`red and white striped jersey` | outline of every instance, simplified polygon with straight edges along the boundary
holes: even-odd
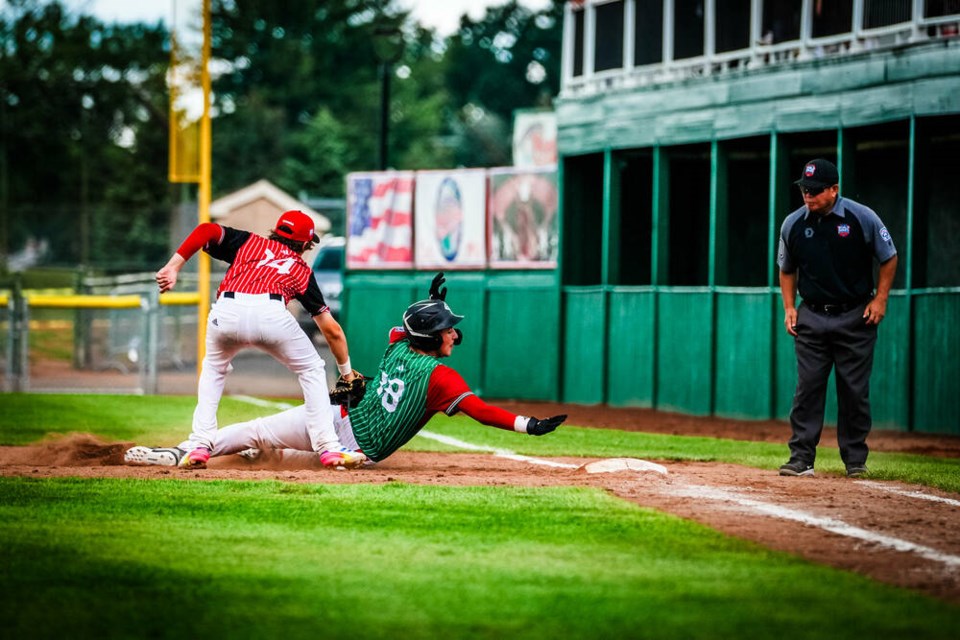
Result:
[[[181,246],[177,253],[187,259],[201,247],[212,257],[231,264],[217,290],[217,296],[226,291],[253,294],[273,293],[283,295],[285,305],[296,298],[312,316],[329,310],[311,270],[300,255],[283,244],[252,233],[211,223],[206,223],[198,226]]]
[[[218,295],[225,291],[254,294],[269,293],[278,293],[284,296],[285,304],[305,292],[311,271],[300,255],[278,242],[250,233],[245,242],[241,245],[223,279],[218,290]]]

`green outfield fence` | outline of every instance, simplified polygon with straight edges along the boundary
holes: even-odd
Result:
[[[776,288],[613,286],[561,287],[554,273],[447,273],[448,301],[455,312],[466,316],[461,325],[465,339],[450,361],[476,391],[487,397],[648,408],[704,416],[717,416],[753,420],[788,418],[796,377],[792,339],[783,331],[780,295]],[[875,428],[960,435],[960,322],[960,288],[892,292],[876,349],[871,398]],[[402,308],[427,294],[433,272],[372,273],[349,272],[346,281],[343,318],[354,365],[362,371],[373,371],[383,352],[390,327],[400,324]],[[836,404],[832,381],[827,408],[828,422],[835,424]]]

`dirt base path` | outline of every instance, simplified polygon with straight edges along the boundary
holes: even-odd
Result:
[[[811,478],[782,478],[776,472],[725,464],[662,462],[664,473],[626,469],[602,473],[587,473],[594,459],[548,459],[555,467],[486,454],[400,452],[375,466],[353,471],[292,467],[275,458],[251,463],[235,455],[213,459],[208,469],[191,471],[172,468],[123,466],[122,454],[131,443],[103,443],[88,435],[76,434],[56,440],[28,447],[0,447],[0,474],[29,477],[87,477],[272,480],[317,483],[383,483],[395,481],[432,485],[481,486],[587,486],[600,488],[624,499],[699,522],[720,531],[776,549],[793,553],[812,561],[854,571],[888,583],[914,589],[960,605],[960,500],[960,496],[922,487],[821,475]],[[941,455],[950,455],[951,443],[936,445]],[[550,415],[543,405],[536,405],[534,415]]]

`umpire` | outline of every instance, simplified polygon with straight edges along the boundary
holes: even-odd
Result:
[[[837,166],[822,158],[807,162],[797,183],[803,196],[804,205],[786,217],[781,229],[778,255],[779,275],[786,331],[795,338],[798,378],[790,419],[792,435],[789,441],[790,460],[780,468],[780,476],[813,476],[814,463],[823,425],[827,383],[831,369],[835,369],[838,406],[837,433],[840,452],[848,477],[859,477],[867,473],[868,446],[865,442],[872,425],[869,401],[869,384],[878,325],[884,317],[889,293],[897,267],[897,253],[889,233],[876,213],[860,203],[839,196]],[[874,287],[874,259],[879,263],[879,279]],[[803,303],[796,308],[798,290]]]

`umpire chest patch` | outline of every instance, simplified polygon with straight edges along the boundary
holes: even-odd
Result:
[[[841,237],[845,237],[849,236],[850,232],[850,226],[847,224],[840,224],[837,228],[838,235]]]

